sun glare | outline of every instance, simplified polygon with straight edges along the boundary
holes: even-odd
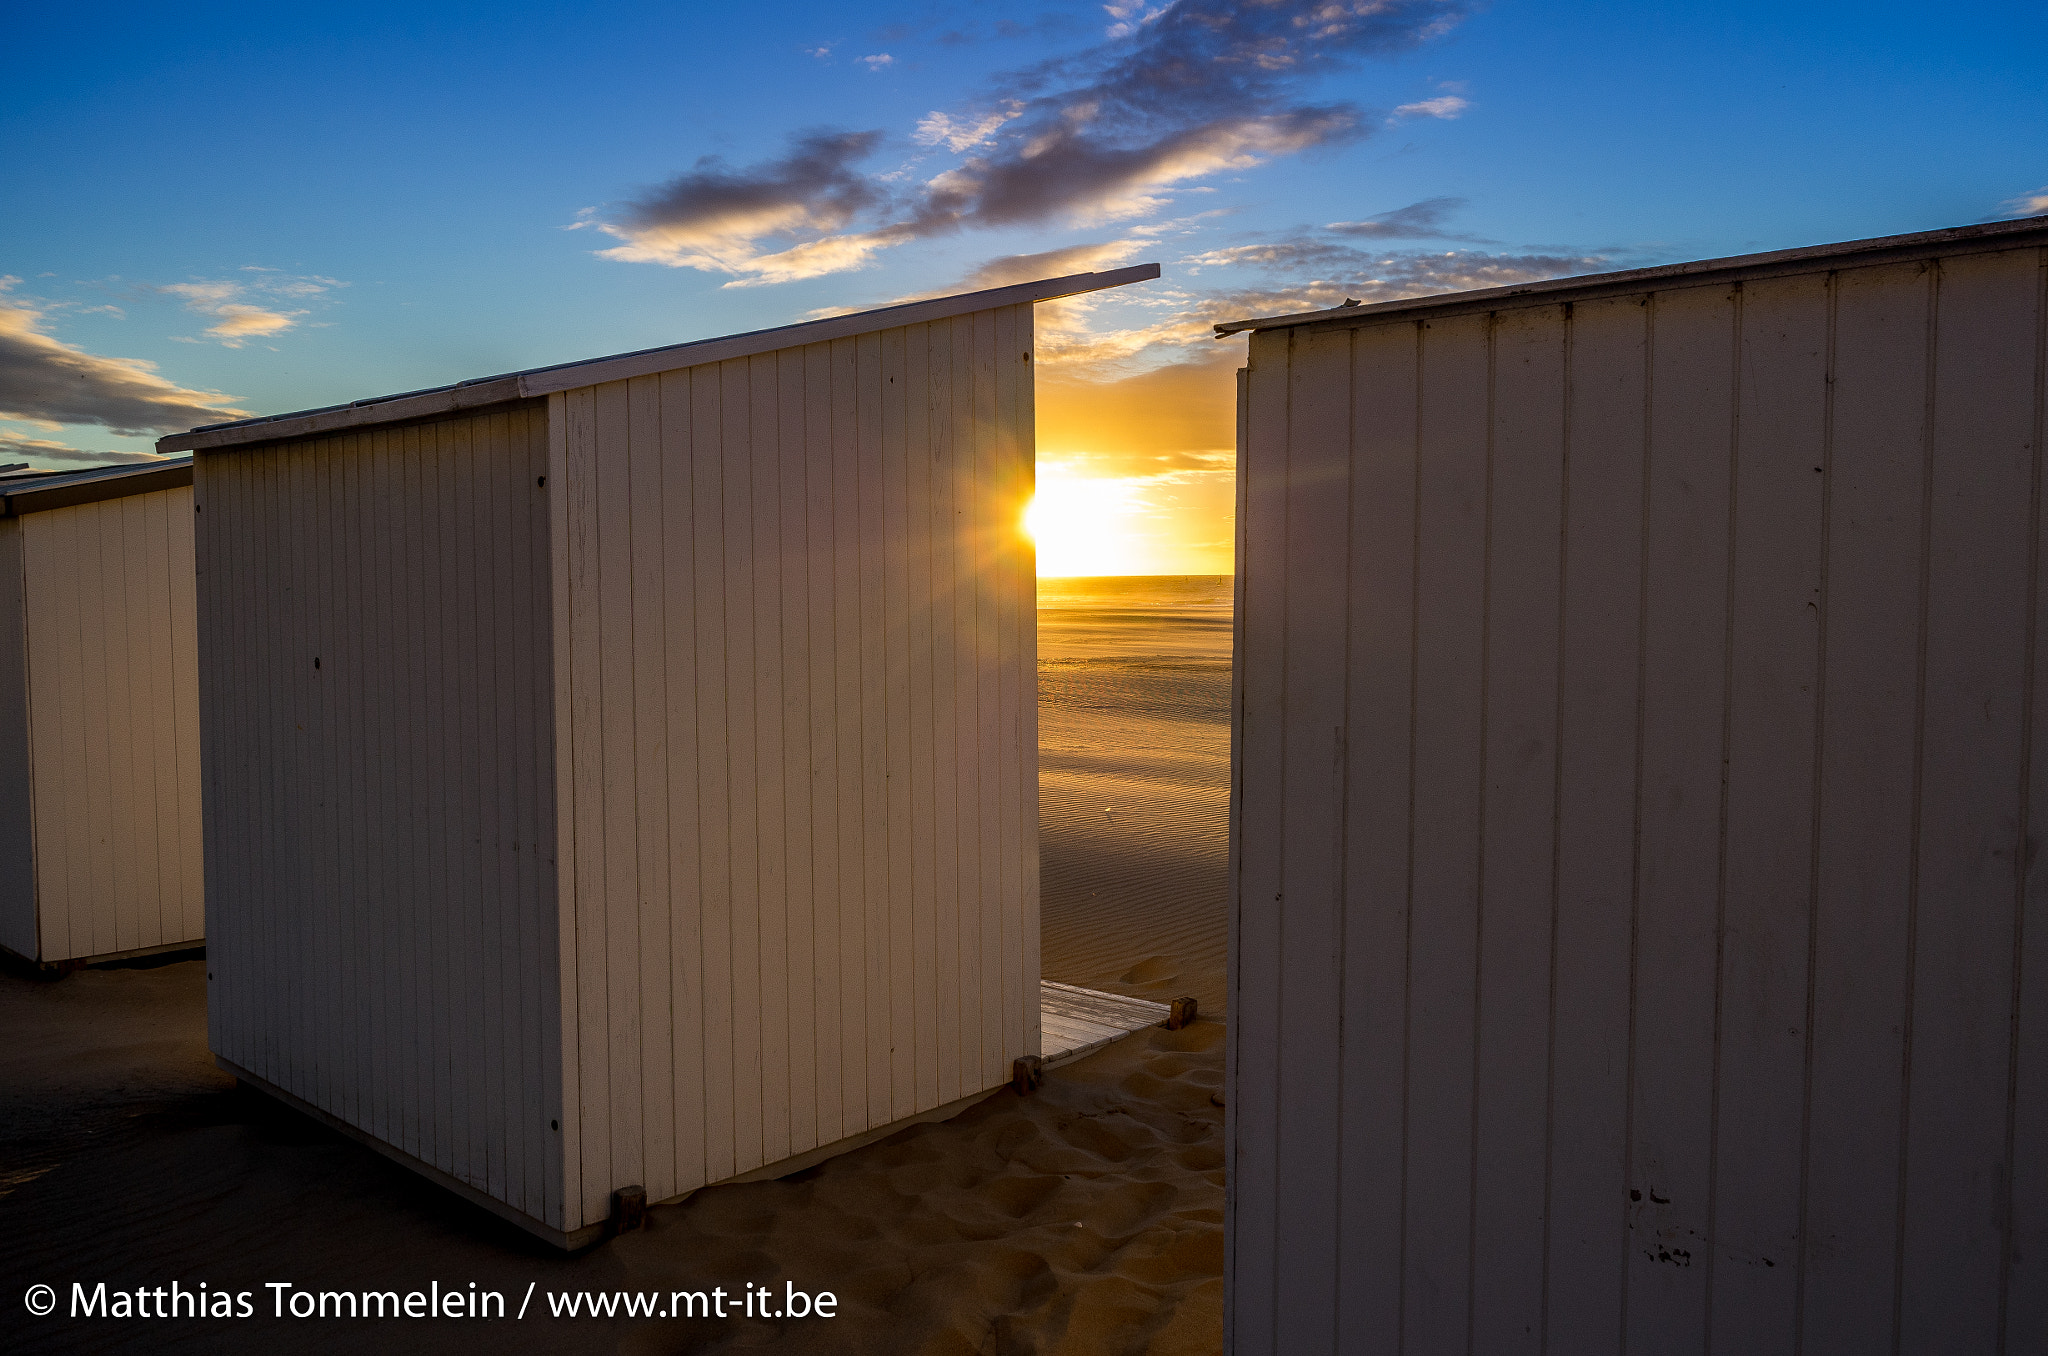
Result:
[[[1137,501],[1131,487],[1123,480],[1073,477],[1041,466],[1036,494],[1024,513],[1023,528],[1036,544],[1038,576],[1105,576],[1146,572],[1137,520],[1146,507]]]

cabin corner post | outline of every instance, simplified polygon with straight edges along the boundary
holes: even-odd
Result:
[[[1017,533],[1021,586],[1020,662],[1025,684],[1020,745],[1023,761],[1024,831],[1022,929],[1024,952],[1021,974],[1024,991],[1025,1029],[1022,1050],[1027,1053],[1043,1053],[1042,1013],[1037,984],[1042,973],[1040,812],[1038,779],[1039,715],[1036,688],[1037,661],[1036,590],[1037,568],[1035,543],[1021,528],[1021,516]],[[1035,339],[1035,305],[1020,306],[1020,343],[1017,416],[1025,503],[1034,501],[1036,493],[1035,373],[1039,359]]]

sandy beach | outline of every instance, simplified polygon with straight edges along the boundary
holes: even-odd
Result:
[[[7,973],[0,988],[0,1222],[11,1242],[0,1254],[0,1345],[12,1350],[376,1350],[1205,1353],[1219,1349],[1222,1294],[1222,1068],[1229,635],[1228,580],[1046,581],[1041,598],[1043,965],[1046,978],[1150,998],[1197,995],[1205,1018],[1180,1033],[1151,1028],[1052,1074],[1033,1096],[1001,1091],[950,1122],[917,1127],[784,1180],[714,1188],[650,1213],[646,1229],[567,1257],[330,1131],[234,1086],[206,1054],[203,961],[82,971],[54,984]],[[529,1308],[522,1321],[272,1318],[273,1281],[312,1291],[496,1291]],[[72,1287],[180,1287],[250,1293],[248,1318],[68,1318]],[[710,1293],[716,1286],[731,1305],[727,1319],[554,1316],[564,1297]],[[835,1295],[834,1318],[749,1319],[737,1307],[749,1284]],[[60,1292],[55,1316],[31,1317],[22,1298],[37,1283]]]
[[[1040,581],[1039,672],[1043,974],[1050,979],[1151,998],[1191,993],[1207,1013],[1222,1015],[1226,996],[1226,892],[1232,584],[1228,576],[1150,577]]]

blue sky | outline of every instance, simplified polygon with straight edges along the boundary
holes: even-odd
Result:
[[[16,11],[0,118],[0,460],[62,464],[62,448],[138,453],[197,409],[274,412],[805,318],[969,283],[1157,259],[1166,276],[1123,297],[1047,317],[1051,387],[1098,393],[1164,365],[1220,391],[1229,356],[1202,336],[1223,316],[2048,213],[2048,6],[1482,4],[113,7]],[[1170,458],[1201,431],[1159,433],[1135,455]],[[49,396],[49,372],[70,363],[73,385]],[[1098,473],[1134,468],[1096,448]],[[107,377],[105,402],[72,396]]]

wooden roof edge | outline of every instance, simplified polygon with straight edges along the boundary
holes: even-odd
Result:
[[[275,441],[368,426],[413,421],[521,399],[516,374],[461,383],[457,385],[229,424],[208,426],[158,439],[158,451],[206,451],[237,445]]]
[[[1966,252],[2023,247],[2037,237],[2048,243],[2048,215],[1916,233],[1563,278],[1220,323],[1213,326],[1218,339],[1239,333],[1329,322],[1355,322],[1397,314],[1450,309],[1468,310],[1539,304],[1647,290],[1666,283],[1703,284],[1812,271],[1815,266],[1840,261],[1841,266],[1864,266],[1957,252],[1956,246],[1974,247]]]
[[[535,396],[653,373],[937,320],[1005,306],[1051,300],[1153,279],[1161,275],[1158,264],[1143,264],[1121,269],[1071,275],[916,301],[773,328],[520,373],[522,394]]]
[[[0,516],[11,517],[58,508],[189,486],[193,481],[192,460],[188,455],[163,462],[131,463],[74,472],[62,472],[13,485],[0,483]]]
[[[644,375],[941,319],[999,307],[1057,299],[1158,278],[1161,266],[1150,263],[1111,270],[1063,276],[914,301],[767,329],[550,366],[336,406],[196,428],[159,439],[158,451],[207,450],[416,419]]]

